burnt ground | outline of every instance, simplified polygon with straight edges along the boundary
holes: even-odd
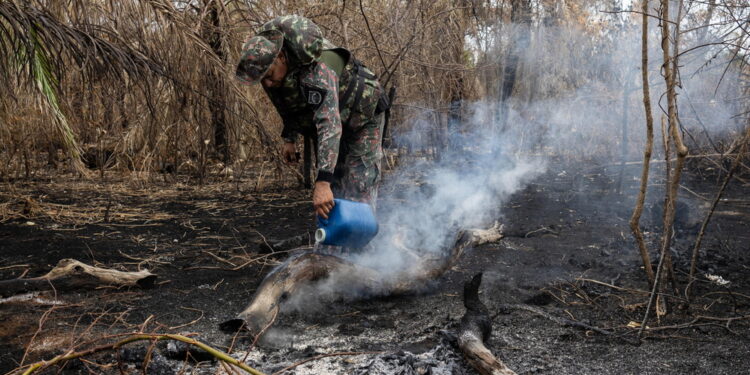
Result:
[[[454,348],[450,334],[464,312],[461,299],[462,283],[481,270],[486,273],[480,296],[493,316],[493,334],[487,346],[517,373],[562,374],[698,373],[727,374],[747,373],[750,362],[750,335],[747,318],[750,313],[750,200],[750,186],[734,182],[717,210],[702,247],[699,280],[694,283],[692,303],[672,299],[668,316],[651,319],[647,333],[641,345],[633,345],[636,329],[631,327],[644,316],[647,282],[628,225],[637,180],[626,179],[623,195],[616,192],[617,172],[610,168],[579,169],[556,166],[515,195],[503,207],[506,239],[470,250],[456,266],[427,289],[410,295],[351,301],[324,301],[285,312],[263,340],[247,352],[253,338],[228,335],[218,330],[218,324],[242,310],[265,275],[288,254],[262,254],[263,243],[309,232],[313,222],[307,191],[289,188],[257,193],[238,183],[217,183],[201,187],[189,182],[140,187],[128,180],[105,184],[38,180],[5,187],[0,238],[0,279],[40,276],[65,257],[124,270],[147,268],[159,276],[154,289],[102,289],[39,294],[0,302],[0,373],[11,371],[20,364],[50,358],[76,345],[80,349],[108,341],[105,336],[137,330],[191,334],[216,347],[232,353],[268,374],[317,355],[344,352],[363,353],[320,358],[295,368],[288,373],[473,374]],[[691,248],[700,222],[716,189],[717,176],[687,173],[673,252],[679,287],[684,289]],[[108,352],[66,364],[62,373],[140,373],[148,346],[136,342],[116,352]],[[221,373],[216,362],[189,362],[170,358],[175,345],[160,344],[152,351],[147,373]],[[658,232],[652,209],[644,214],[643,226],[654,258]],[[608,335],[554,321],[553,316],[608,330]],[[718,275],[731,282],[724,286],[708,281],[706,275]],[[385,208],[391,192],[382,191]]]

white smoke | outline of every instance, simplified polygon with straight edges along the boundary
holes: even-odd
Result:
[[[399,197],[384,197],[386,201],[393,198],[397,202],[377,211],[382,231],[370,246],[372,250],[357,257],[356,261],[383,272],[399,272],[415,261],[403,248],[411,249],[419,255],[430,254],[441,255],[450,248],[456,230],[486,225],[501,216],[503,205],[509,197],[543,172],[549,158],[568,160],[587,168],[597,165],[640,160],[645,140],[645,118],[642,99],[641,68],[641,35],[639,23],[623,19],[621,23],[602,31],[598,38],[578,28],[561,25],[549,26],[537,25],[533,27],[529,48],[522,52],[514,96],[510,101],[505,116],[498,116],[501,105],[496,100],[488,99],[465,106],[461,132],[443,143],[453,144],[449,151],[441,150],[434,113],[416,116],[409,131],[402,133],[397,143],[418,150],[439,149],[440,161],[415,163],[397,170],[381,191],[398,193]],[[730,136],[742,128],[740,119],[736,116],[741,110],[736,101],[738,70],[725,68],[731,56],[704,49],[681,56],[680,83],[678,94],[681,122],[689,146],[706,147],[711,139]],[[665,111],[664,98],[665,84],[661,75],[662,53],[660,46],[660,31],[652,20],[649,36],[649,77],[657,143],[654,155],[659,155],[658,137],[661,113]],[[698,43],[698,38],[688,33],[683,36],[683,50]],[[640,171],[632,168],[627,177],[632,181]],[[623,210],[632,210],[630,203]]]
[[[527,183],[545,171],[546,161],[544,157],[524,155],[518,147],[519,127],[512,127],[505,131],[491,135],[480,133],[465,133],[458,139],[453,139],[451,149],[443,150],[441,159],[416,161],[411,164],[403,164],[389,175],[380,189],[381,205],[377,207],[377,217],[380,228],[379,233],[362,252],[343,255],[355,263],[373,270],[380,279],[373,283],[361,274],[362,280],[347,274],[334,272],[327,278],[310,285],[304,285],[283,304],[286,311],[300,311],[308,313],[321,310],[323,301],[340,298],[348,299],[387,292],[377,285],[387,287],[392,281],[406,281],[412,271],[420,272],[420,262],[425,260],[448,259],[458,233],[464,229],[484,229],[500,218],[504,205],[512,195],[525,187]],[[497,106],[487,102],[473,103],[468,111],[472,117],[465,122],[471,122],[475,130],[496,128],[491,122],[496,120]],[[413,140],[419,140],[419,135],[413,133],[407,136]]]
[[[534,25],[528,33],[529,44],[521,53],[516,84],[509,106],[508,125],[525,129],[525,152],[544,152],[555,157],[606,164],[621,161],[624,125],[626,141],[625,157],[630,161],[640,160],[645,140],[645,122],[641,76],[641,33],[639,16],[637,20],[610,21],[610,27],[595,32],[568,25]],[[747,111],[742,101],[739,58],[725,46],[717,45],[692,49],[699,45],[719,42],[712,29],[703,37],[699,28],[681,35],[681,51],[690,51],[680,55],[678,102],[681,129],[685,132],[686,144],[694,150],[704,151],[710,142],[733,137],[741,131],[746,119],[737,115]],[[658,135],[661,117],[666,111],[665,85],[662,73],[661,31],[655,21],[651,19],[649,37],[649,80],[658,154],[660,147]],[[502,82],[502,57],[515,42],[509,41],[496,45],[480,63],[495,62],[499,64],[497,70],[483,73],[482,80],[487,95],[497,95],[498,87]],[[683,22],[683,30],[696,28],[687,17]]]
[[[381,188],[382,205],[377,210],[381,231],[364,252],[351,257],[353,261],[376,270],[386,277],[404,273],[425,257],[447,256],[458,230],[485,226],[502,217],[503,208],[511,196],[545,171],[550,159],[576,163],[581,168],[590,168],[598,164],[616,164],[624,160],[640,161],[645,140],[645,118],[642,100],[641,73],[641,37],[639,24],[630,22],[602,32],[597,38],[575,27],[534,25],[530,45],[521,55],[516,88],[502,117],[499,112],[503,106],[492,98],[500,83],[481,77],[488,98],[469,104],[464,103],[463,120],[458,130],[442,140],[435,112],[415,116],[395,140],[397,144],[429,155],[393,171]],[[708,139],[731,136],[742,127],[742,119],[736,116],[742,109],[737,100],[738,71],[726,66],[732,57],[717,50],[703,49],[681,56],[681,86],[678,90],[681,125],[688,132],[687,145],[705,147]],[[660,157],[659,128],[661,113],[666,110],[664,96],[665,86],[660,71],[662,60],[659,31],[652,19],[649,37],[649,74],[656,140],[654,158]],[[317,292],[346,290],[335,276],[319,285]],[[683,36],[683,50],[699,42],[689,33]],[[633,182],[640,171],[632,168],[626,178]],[[497,55],[488,61],[502,61],[503,46],[499,46]],[[621,209],[628,215],[632,210],[632,203]],[[501,64],[493,77],[502,79]],[[624,125],[627,144],[623,147],[622,129]],[[660,173],[656,167],[651,176]]]
[[[488,134],[478,133],[472,134],[466,133],[460,138],[450,140],[451,145],[448,149],[440,151],[442,155],[439,161],[423,161],[402,167],[390,176],[380,191],[393,196],[383,196],[384,206],[378,208],[378,219],[381,231],[364,252],[354,257],[355,262],[374,269],[385,275],[398,274],[416,265],[420,258],[426,256],[431,258],[447,256],[459,231],[463,229],[483,228],[499,218],[504,204],[512,194],[524,188],[529,181],[544,172],[546,163],[544,158],[527,156],[519,153],[517,147],[518,135],[517,128],[511,128],[501,133]],[[497,107],[485,102],[472,104],[469,112],[472,116],[467,122],[472,123],[474,129],[491,129],[496,127],[486,122],[495,120],[491,113],[497,113]],[[407,136],[415,140],[413,133]]]

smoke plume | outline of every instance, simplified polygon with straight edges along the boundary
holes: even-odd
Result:
[[[640,28],[638,24],[624,22],[595,36],[578,28],[559,25],[533,27],[529,48],[520,52],[519,73],[512,97],[504,104],[494,98],[502,81],[502,69],[507,47],[514,42],[498,37],[496,43],[475,43],[488,49],[474,54],[479,63],[497,63],[497,69],[490,75],[480,76],[475,84],[484,87],[485,99],[462,105],[462,120],[458,126],[445,126],[434,113],[411,114],[409,122],[398,129],[394,142],[415,154],[429,156],[407,158],[385,180],[380,190],[381,202],[377,212],[381,230],[364,252],[350,256],[352,261],[376,270],[386,278],[404,274],[423,258],[447,256],[459,230],[486,226],[501,218],[504,205],[510,197],[544,172],[552,159],[582,168],[640,160],[645,140],[641,79]],[[737,115],[741,110],[736,101],[738,71],[725,68],[731,56],[704,48],[681,56],[681,86],[678,91],[682,127],[690,135],[686,143],[694,149],[706,146],[713,138],[730,136],[742,128]],[[654,158],[659,158],[659,120],[665,109],[663,94],[666,89],[659,70],[662,63],[659,31],[652,22],[648,67],[657,138]],[[317,290],[342,290],[333,276]],[[702,42],[688,35],[683,38],[683,50]],[[626,180],[634,181],[640,171],[634,168],[626,171]],[[623,203],[622,212],[630,215],[632,205],[630,201]],[[425,108],[426,103],[413,103],[415,108]],[[651,176],[660,174],[656,167]]]

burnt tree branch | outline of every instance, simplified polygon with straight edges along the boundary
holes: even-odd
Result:
[[[234,332],[243,328],[257,334],[265,327],[273,323],[284,301],[297,294],[301,288],[335,276],[338,285],[344,285],[346,289],[336,292],[370,296],[383,295],[398,295],[418,289],[440,276],[453,266],[463,254],[467,247],[496,240],[502,237],[500,231],[502,227],[497,224],[488,230],[461,231],[457,233],[454,244],[446,256],[436,257],[420,257],[413,266],[394,275],[384,275],[373,269],[336,256],[315,253],[308,251],[291,258],[268,275],[257,290],[250,304],[236,317],[220,324],[220,328],[226,332]]]
[[[464,305],[467,310],[461,320],[457,334],[459,347],[467,361],[473,367],[482,375],[515,375],[516,373],[495,357],[485,344],[491,335],[491,321],[488,309],[479,298],[478,292],[482,278],[482,273],[480,273],[464,284]]]
[[[106,286],[136,286],[144,288],[153,287],[156,276],[147,270],[143,270],[136,272],[128,272],[88,265],[73,259],[61,259],[55,267],[46,274],[41,277],[4,280],[0,281],[0,296],[4,297],[33,291],[46,290],[68,290]]]

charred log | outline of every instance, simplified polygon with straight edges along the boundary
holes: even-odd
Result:
[[[0,296],[5,297],[17,294],[43,290],[56,290],[60,291],[107,286],[137,286],[143,288],[153,287],[156,276],[147,270],[143,270],[136,272],[128,272],[92,266],[73,259],[61,259],[57,265],[45,275],[34,278],[4,280],[0,281]]]
[[[340,291],[359,296],[397,295],[419,289],[440,276],[454,265],[469,245],[488,242],[502,237],[501,231],[502,227],[497,224],[488,230],[461,231],[456,236],[454,244],[446,256],[438,257],[419,257],[414,266],[395,275],[386,277],[375,270],[336,256],[315,253],[308,251],[291,258],[268,275],[256,292],[251,303],[235,318],[220,324],[220,328],[226,332],[234,332],[243,328],[255,334],[261,334],[264,328],[273,324],[282,303],[289,297],[294,295],[304,286],[308,286],[335,276],[339,285],[344,285],[346,290]]]
[[[480,338],[483,342],[489,340],[491,333],[491,322],[488,309],[479,298],[478,293],[483,274],[479,273],[464,285],[464,306],[466,309],[466,314],[462,317],[459,330],[462,333],[467,332]]]
[[[467,361],[473,367],[481,374],[486,375],[515,375],[516,373],[510,369],[502,362],[498,360],[484,344],[491,337],[491,321],[489,312],[483,302],[479,299],[478,292],[482,277],[482,273],[479,273],[464,285],[464,305],[466,309],[466,313],[461,320],[458,331],[458,344]]]
[[[290,259],[269,274],[258,289],[250,305],[235,318],[220,324],[220,328],[226,332],[234,332],[243,327],[252,333],[260,333],[264,327],[273,323],[282,303],[290,296],[295,294],[302,287],[328,277],[335,273],[347,279],[343,280],[353,290],[363,290],[376,284],[377,272],[335,256],[306,252]]]

